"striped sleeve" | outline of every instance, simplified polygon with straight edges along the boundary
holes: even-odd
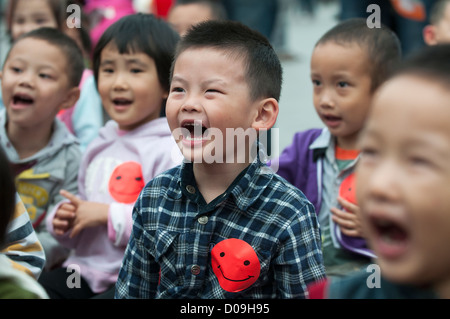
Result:
[[[45,254],[42,246],[38,239],[30,220],[24,205],[17,193],[16,194],[16,203],[15,212],[13,218],[8,225],[5,244],[1,252],[7,256],[11,261],[14,268],[21,270],[35,278],[38,279],[45,264]]]

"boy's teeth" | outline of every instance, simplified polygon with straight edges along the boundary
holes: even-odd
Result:
[[[391,244],[395,242],[393,238],[389,234],[385,233],[381,235],[381,237],[383,241],[389,244]]]
[[[203,140],[203,137],[193,137],[189,135],[185,137],[186,140],[193,141],[199,141]]]
[[[186,123],[183,127],[190,131],[189,132],[188,136],[190,140],[200,140],[204,137],[203,136],[205,129],[201,124],[202,123],[193,122],[195,123]],[[193,136],[197,136],[198,137],[193,137]]]
[[[198,123],[189,123],[184,126],[189,127],[195,127],[193,128],[198,127],[202,127],[202,125]]]

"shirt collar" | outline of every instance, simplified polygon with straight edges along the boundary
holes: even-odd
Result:
[[[316,161],[322,157],[326,157],[330,163],[336,162],[335,155],[335,142],[336,144],[335,138],[326,127],[322,131],[320,135],[313,141],[309,147],[313,152],[313,160]],[[359,156],[349,164],[349,167],[353,167],[357,161]]]
[[[322,131],[320,135],[313,141],[309,147],[313,152],[313,160],[316,161],[320,158],[326,155],[327,149],[334,149],[334,139],[329,130],[325,127]]]
[[[207,205],[215,207],[227,199],[233,198],[234,203],[240,210],[245,211],[258,199],[272,178],[274,173],[258,157],[245,169],[240,173],[226,191]],[[183,161],[180,167],[177,171],[167,190],[167,195],[174,199],[179,199],[183,196],[192,201],[196,202],[200,205],[206,205],[206,203],[199,193],[195,180],[192,163]]]
[[[257,200],[273,178],[273,172],[265,163],[261,162],[258,157],[248,168],[244,175],[237,181],[231,191],[234,197],[236,205],[243,211],[247,211],[248,208]]]
[[[327,128],[323,128],[321,133],[313,142],[309,147],[309,149],[318,149],[327,148],[333,143],[333,139],[331,134],[329,130]]]

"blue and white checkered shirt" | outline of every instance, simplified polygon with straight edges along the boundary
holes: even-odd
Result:
[[[197,189],[191,163],[184,163],[156,177],[145,186],[135,205],[133,215],[134,224],[116,286],[116,298],[302,298],[308,297],[307,285],[325,277],[321,248],[320,231],[313,206],[299,190],[274,173],[257,159],[235,179],[226,192],[207,204]],[[259,275],[249,287],[237,292],[231,292],[224,289],[224,279],[219,280],[212,266],[212,251],[215,245],[230,238],[239,239],[249,244],[256,254],[260,265]]]

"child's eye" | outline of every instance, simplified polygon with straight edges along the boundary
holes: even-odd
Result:
[[[184,91],[184,89],[180,87],[174,87],[173,89],[172,87],[172,92],[177,93],[185,92]]]
[[[312,83],[314,86],[320,86],[321,85],[321,81],[317,80],[314,80],[313,78]]]
[[[10,69],[15,73],[19,73],[23,70],[21,68],[15,67],[11,67]]]
[[[133,73],[137,73],[135,74],[140,73],[144,71],[142,69],[134,68],[130,70],[132,74]]]
[[[206,90],[206,93],[221,93],[219,90],[215,89],[210,89]]]
[[[38,19],[34,22],[36,22],[37,25],[38,23],[38,25],[47,23],[47,19]]]
[[[348,82],[343,81],[339,81],[341,82],[338,82],[338,87],[343,88],[347,87],[349,86]]]
[[[13,23],[18,24],[23,24],[25,21],[26,20],[22,18],[18,18],[14,20]]]
[[[40,72],[39,77],[45,79],[50,79],[52,78],[51,75],[43,73],[41,73]]]
[[[112,73],[115,71],[111,68],[105,68],[101,70],[103,73]]]
[[[415,166],[428,166],[432,163],[429,160],[423,157],[417,156],[411,156],[409,159],[410,163],[414,165]]]
[[[370,147],[363,147],[360,152],[360,156],[362,161],[373,160],[377,157],[379,153],[377,149]]]

